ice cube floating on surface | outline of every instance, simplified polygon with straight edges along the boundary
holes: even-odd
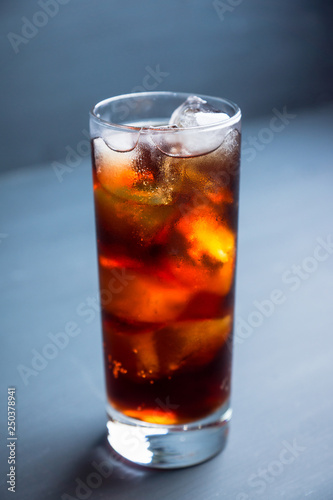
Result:
[[[210,125],[219,123],[230,118],[229,115],[218,110],[199,97],[195,96],[191,96],[186,99],[186,101],[175,110],[170,118],[169,125],[178,127],[179,128],[190,128]]]

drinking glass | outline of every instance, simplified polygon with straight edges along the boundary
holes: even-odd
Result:
[[[114,450],[132,462],[158,468],[179,468],[202,462],[221,451],[225,444],[231,415],[230,398],[237,236],[241,114],[238,106],[225,99],[170,92],[145,92],[109,98],[97,104],[90,115],[94,192],[105,371],[107,392],[108,440]]]

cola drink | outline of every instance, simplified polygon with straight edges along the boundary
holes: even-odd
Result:
[[[170,426],[196,422],[214,413],[229,402],[231,379],[232,338],[234,311],[240,153],[240,128],[233,125],[221,127],[217,115],[209,126],[209,116],[204,116],[206,125],[195,125],[192,115],[190,126],[165,123],[156,119],[127,125],[130,131],[99,131],[96,127],[92,133],[92,151],[95,209],[106,382],[109,405],[122,415],[143,422]],[[226,114],[220,121],[231,119]],[[131,133],[131,138],[122,137]]]

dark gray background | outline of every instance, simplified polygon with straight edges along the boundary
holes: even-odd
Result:
[[[1,168],[7,169],[61,159],[66,156],[66,146],[74,147],[83,138],[82,130],[87,127],[87,114],[92,105],[103,98],[132,91],[135,87],[143,85],[148,66],[154,70],[157,65],[166,75],[158,84],[155,90],[172,90],[223,96],[235,101],[242,109],[245,119],[270,113],[273,107],[299,108],[313,106],[332,100],[332,30],[333,3],[326,0],[197,0],[138,1],[134,0],[65,0],[54,17],[47,16],[45,25],[36,30],[26,44],[18,42],[16,54],[7,34],[22,35],[22,29],[26,22],[23,18],[43,24],[43,18],[35,14],[42,9],[37,1],[15,0],[2,0],[0,9],[1,53],[1,114],[2,130],[0,136]]]
[[[16,55],[7,38],[9,31],[20,35],[24,16],[31,20],[40,9],[37,1],[1,1],[1,90],[0,257],[0,497],[22,500],[65,500],[67,494],[77,499],[76,485],[94,473],[93,461],[108,460],[113,471],[87,498],[94,500],[333,500],[333,431],[332,420],[333,338],[332,334],[333,252],[302,280],[295,291],[281,277],[294,266],[309,262],[321,237],[326,241],[333,232],[332,83],[332,2],[311,0],[232,0],[219,2],[231,7],[222,20],[211,1],[109,1],[69,0]],[[168,74],[156,88],[221,95],[233,99],[242,107],[244,120],[237,283],[236,317],[246,319],[256,309],[255,302],[267,299],[275,288],[281,289],[287,299],[242,342],[237,328],[234,354],[232,404],[234,411],[229,442],[223,454],[200,466],[173,472],[157,472],[131,466],[111,454],[105,443],[105,404],[100,320],[97,315],[89,325],[76,313],[78,305],[98,293],[90,163],[86,154],[80,157],[77,165],[58,179],[51,163],[64,158],[68,147],[75,149],[85,137],[81,130],[88,129],[88,109],[97,101],[108,96],[131,91],[144,83],[148,68],[158,67]],[[63,331],[67,321],[76,321],[82,331],[25,385],[17,366],[31,366],[35,348],[40,353],[50,341],[49,334]],[[17,495],[6,491],[7,455],[6,388],[13,385],[17,390]],[[300,450],[294,460],[266,477],[261,488],[253,484],[261,470],[276,467],[281,451],[295,442]],[[278,133],[270,131],[273,107],[281,111],[285,106],[292,117]],[[257,140],[260,148],[249,154],[250,138]]]

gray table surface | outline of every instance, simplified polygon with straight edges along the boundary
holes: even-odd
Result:
[[[51,165],[9,171],[0,176],[1,338],[1,416],[0,447],[1,497],[28,500],[83,498],[113,500],[123,499],[204,500],[300,499],[333,500],[333,341],[332,322],[333,272],[333,249],[324,250],[332,234],[333,197],[332,192],[333,173],[332,142],[333,108],[299,112],[278,132],[267,132],[273,115],[244,126],[237,288],[237,322],[233,372],[233,416],[229,442],[223,453],[200,466],[174,471],[155,471],[129,465],[111,454],[105,442],[104,388],[99,315],[88,324],[76,311],[79,305],[98,293],[90,165],[87,155],[59,182]],[[17,472],[16,497],[6,487],[7,459],[6,392],[8,386],[15,386],[17,399]],[[77,323],[81,332],[36,371],[21,377],[22,365],[31,369],[35,351],[41,352],[50,341],[49,334],[61,333],[69,321]],[[254,313],[278,288],[283,299],[265,317]],[[105,477],[93,475],[95,464],[107,459],[110,466]],[[257,150],[249,151],[250,136],[257,138]]]

